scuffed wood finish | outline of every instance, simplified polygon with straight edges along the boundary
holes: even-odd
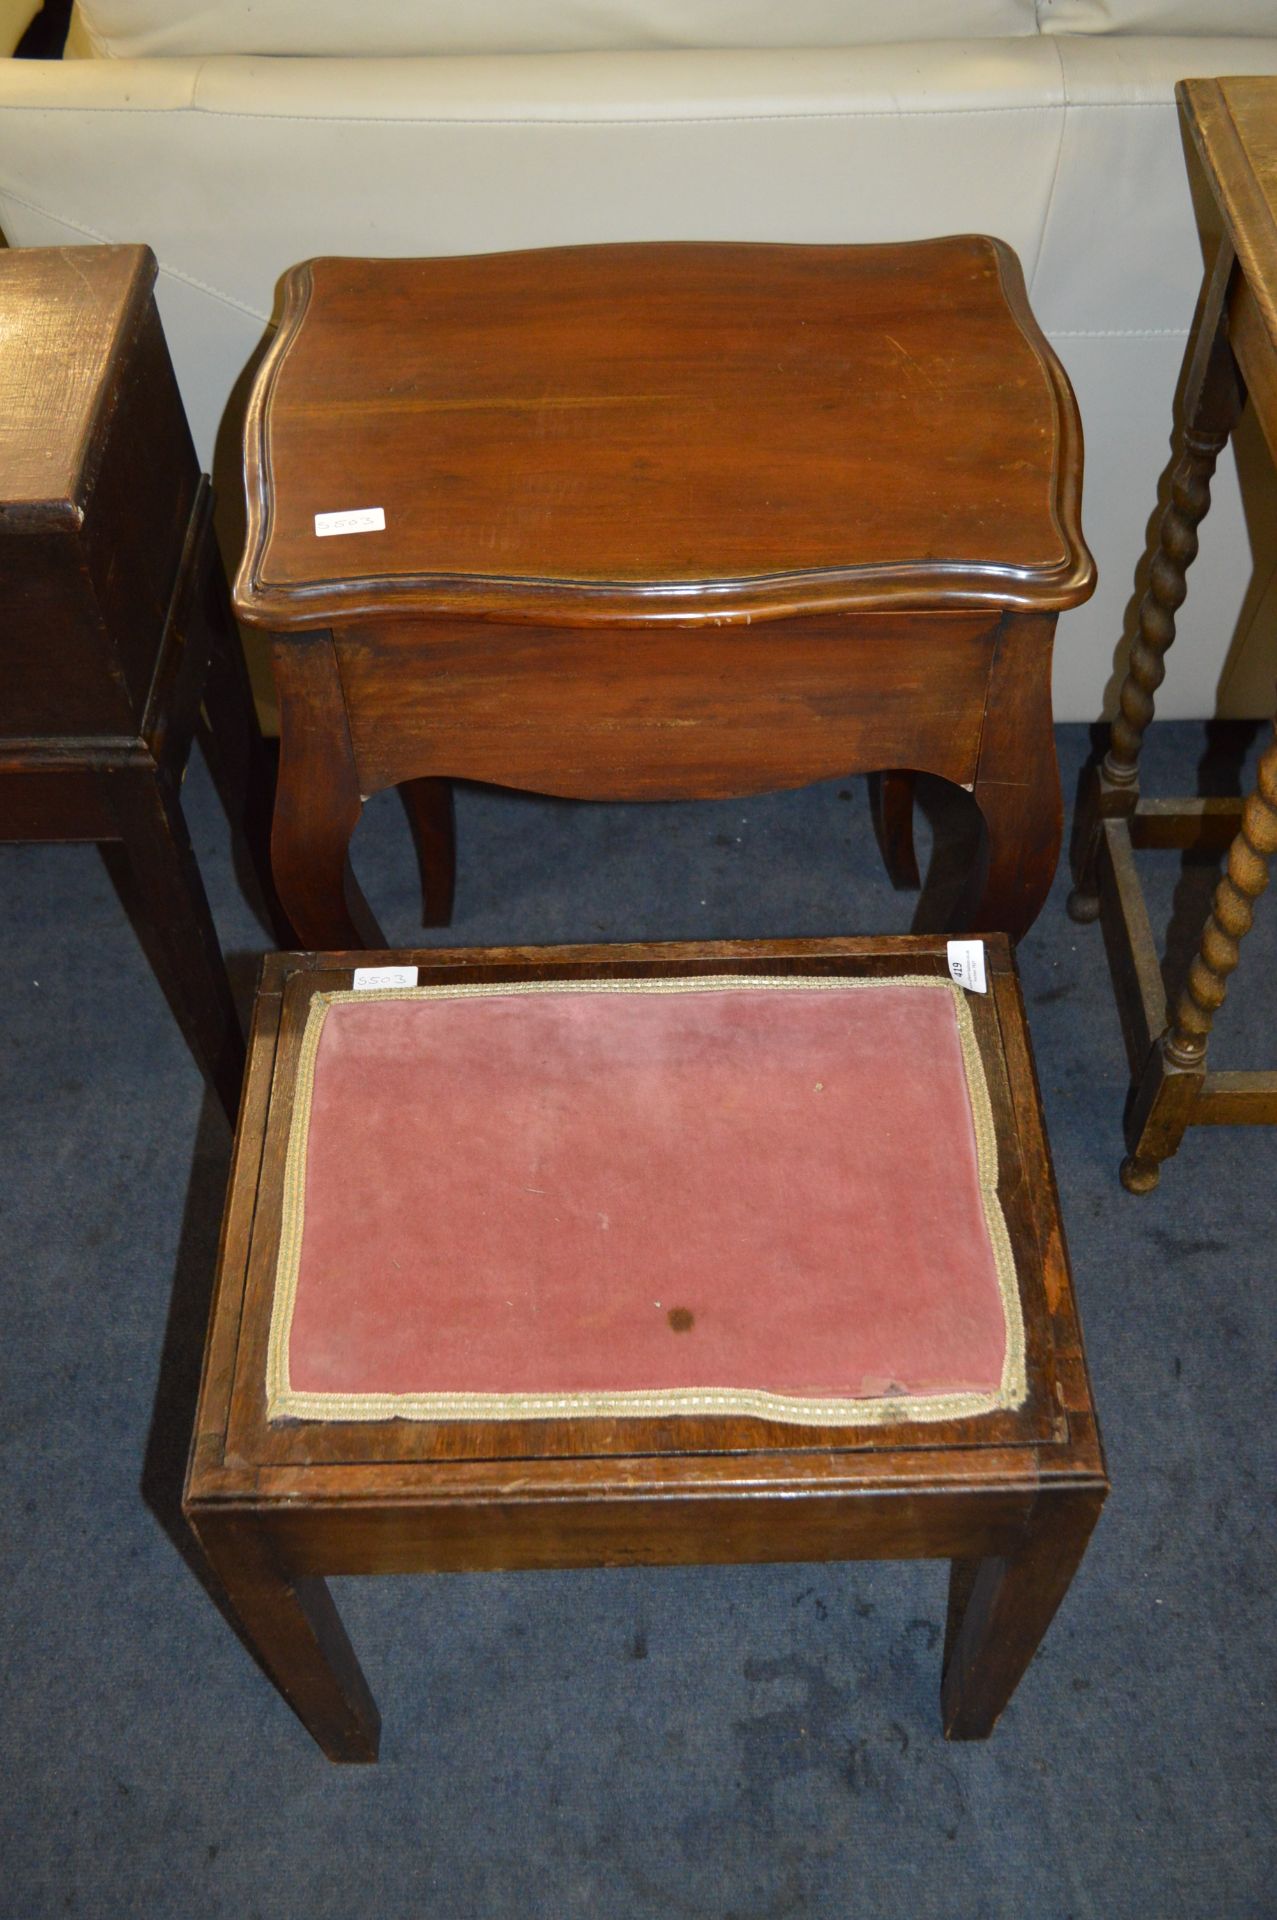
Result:
[[[266,1421],[264,1366],[296,1052],[313,993],[347,985],[362,952],[268,956],[257,1005],[185,1504],[258,1658],[328,1755],[345,1761],[375,1759],[376,1713],[322,1583],[326,1575],[912,1556],[954,1560],[954,1630],[943,1683],[946,1731],[961,1738],[987,1735],[1064,1593],[1107,1489],[1024,1016],[1007,941],[988,943],[990,994],[970,999],[998,1136],[999,1180],[1025,1316],[1030,1392],[1023,1408],[966,1420],[813,1431],[737,1416],[483,1423]],[[415,952],[381,957],[416,964],[429,982],[748,973],[882,975],[946,971],[942,939],[891,939]]]
[[[143,724],[200,476],[152,294],[156,262],[145,248],[0,250],[0,365],[3,369],[4,432],[0,435],[0,612],[4,674],[3,731],[7,742],[45,743],[82,737],[136,739]],[[65,411],[59,412],[58,354],[64,355]]]
[[[972,236],[886,247],[637,244],[415,261],[313,260],[286,276],[284,321],[250,403],[246,447],[250,522],[236,598],[242,617],[270,626],[330,625],[371,614],[460,612],[573,625],[748,620],[881,607],[987,606],[1057,611],[1086,597],[1094,576],[1079,525],[1080,428],[1068,383],[1030,314],[1016,257],[998,241]],[[386,531],[316,539],[316,513],[381,507]]]
[[[196,1058],[234,1119],[243,1063],[243,1042],[211,916],[180,807],[180,784],[192,739],[198,732],[229,813],[244,832],[268,900],[273,900],[265,840],[272,785],[261,745],[213,531],[210,491],[198,468],[153,296],[156,262],[144,246],[0,251],[0,664],[4,685],[0,745],[0,839],[101,842],[159,980]]]
[[[1184,80],[1176,87],[1177,99],[1240,266],[1242,276],[1259,313],[1270,348],[1277,354],[1277,108],[1277,80],[1266,77],[1238,77],[1213,80]]]
[[[1145,1194],[1158,1184],[1161,1162],[1177,1151],[1189,1126],[1202,1123],[1271,1124],[1277,1121],[1277,1072],[1207,1072],[1209,1032],[1251,921],[1251,904],[1267,884],[1267,862],[1277,847],[1277,746],[1270,745],[1261,760],[1256,789],[1246,804],[1197,798],[1147,802],[1139,796],[1138,759],[1198,545],[1198,527],[1209,508],[1211,475],[1248,395],[1270,449],[1277,459],[1277,78],[1184,80],[1176,93],[1226,235],[1206,275],[1184,373],[1184,424],[1168,503],[1160,518],[1150,575],[1107,753],[1084,787],[1075,824],[1070,912],[1078,921],[1101,920],[1133,1075],[1125,1120],[1127,1153],[1120,1176],[1128,1191]],[[1172,1019],[1167,1020],[1158,959],[1133,857],[1134,847],[1202,848],[1229,845],[1228,865]]]
[[[386,786],[427,783],[410,807],[430,863],[430,922],[446,917],[454,857],[443,783],[461,777],[589,800],[740,796],[878,768],[926,771],[973,790],[989,829],[985,881],[968,891],[968,912],[1019,937],[1040,909],[1059,837],[1048,704],[1050,645],[1056,613],[1090,593],[1095,572],[1080,533],[1081,436],[1072,392],[1030,314],[1017,261],[1000,242],[968,236],[892,247],[625,245],[424,261],[317,260],[287,276],[284,322],[251,396],[246,444],[250,531],[235,593],[242,617],[273,629],[285,751],[275,861],[298,935],[310,946],[349,944],[367,922],[352,906],[344,847],[361,799]],[[318,536],[315,516],[363,508],[384,514],[385,529]],[[898,776],[894,868],[907,873],[907,783]],[[321,699],[310,648],[333,648]],[[306,748],[290,745],[290,713],[305,714]],[[318,792],[325,739],[336,791]]]
[[[138,336],[151,323],[151,294],[157,268],[148,249],[130,246],[6,250],[0,254],[0,411],[5,427],[0,460],[5,523],[30,531],[79,525],[107,443],[114,378]]]

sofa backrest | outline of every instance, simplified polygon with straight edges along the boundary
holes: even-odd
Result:
[[[361,0],[199,0],[78,0],[78,42],[100,55],[129,58],[169,55],[272,54],[344,56],[389,56],[720,48],[813,47],[1031,35],[1037,32],[1035,0]]]
[[[1277,0],[1037,0],[1038,25],[1045,34],[1092,34],[1105,33],[1192,36],[1254,35],[1271,36],[1277,29]]]
[[[348,57],[790,47],[809,48],[1067,34],[1273,34],[1277,0],[362,0],[82,0],[77,0],[71,47],[76,52],[118,58],[244,54]]]

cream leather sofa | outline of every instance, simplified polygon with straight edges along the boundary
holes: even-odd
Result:
[[[873,241],[979,229],[1009,240],[1023,260],[1034,306],[1076,384],[1087,434],[1085,524],[1101,570],[1096,599],[1060,623],[1056,713],[1093,719],[1106,696],[1158,477],[1168,459],[1169,409],[1202,266],[1172,89],[1181,75],[1277,71],[1277,0],[363,0],[80,0],[65,59],[51,63],[0,59],[0,225],[12,245],[146,239],[161,260],[160,301],[196,437],[207,463],[232,390],[262,340],[282,269],[311,253],[446,253],[637,237]],[[1230,454],[1225,459],[1161,711],[1186,715],[1271,709],[1277,621],[1273,552],[1247,530],[1277,513],[1261,459],[1243,512]],[[7,0],[0,23],[21,23],[32,7]],[[234,427],[223,431],[222,486]]]

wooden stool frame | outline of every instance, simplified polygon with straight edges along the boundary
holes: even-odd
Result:
[[[1015,1256],[1026,1333],[1029,1391],[1023,1406],[963,1420],[824,1430],[727,1415],[656,1419],[474,1422],[267,1421],[264,1348],[272,1301],[290,1099],[301,1033],[312,993],[346,985],[364,954],[273,955],[263,964],[184,1509],[259,1661],[329,1757],[347,1762],[376,1759],[379,1718],[323,1581],[331,1574],[864,1558],[944,1558],[953,1562],[941,1703],[946,1734],[956,1739],[988,1736],[1067,1589],[1108,1491],[1020,996],[1006,940],[989,943],[990,994],[970,1001],[999,1139],[999,1192]],[[420,952],[383,957],[418,966],[424,983],[751,973],[862,975],[945,971],[943,941],[896,939]]]

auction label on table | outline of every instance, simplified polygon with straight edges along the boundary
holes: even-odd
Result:
[[[322,537],[385,530],[385,510],[380,507],[365,508],[314,514],[315,536]]]
[[[984,943],[977,940],[950,940],[947,944],[948,969],[953,980],[967,990],[983,994],[987,992]]]

